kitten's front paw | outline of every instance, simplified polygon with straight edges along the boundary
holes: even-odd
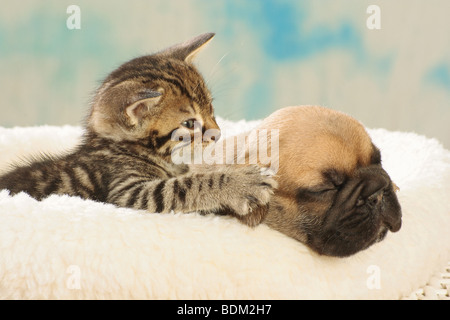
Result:
[[[253,166],[244,166],[237,169],[238,173],[235,177],[236,189],[236,197],[231,205],[231,207],[237,215],[244,216],[252,213],[256,208],[266,206],[269,202],[274,190],[277,186],[277,183],[273,177],[274,173],[270,169],[262,168],[255,165]]]

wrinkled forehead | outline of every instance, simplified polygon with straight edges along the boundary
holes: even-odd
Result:
[[[288,188],[303,186],[308,186],[321,183],[324,179],[324,172],[332,170],[351,176],[359,167],[367,166],[373,163],[374,159],[379,161],[379,155],[363,125],[355,119],[341,112],[318,106],[298,106],[283,108],[275,112],[263,121],[259,128],[270,129],[279,129],[279,169],[277,174],[280,180],[280,186],[284,185]]]
[[[309,187],[323,183],[326,178],[325,173],[332,170],[347,176],[352,176],[358,168],[368,166],[376,161],[379,161],[379,151],[375,148],[366,132],[357,129],[354,133],[344,132],[338,134],[321,130],[316,130],[312,129],[304,134],[298,133],[280,134],[280,157],[279,174],[285,179],[284,183],[293,184],[297,187]]]

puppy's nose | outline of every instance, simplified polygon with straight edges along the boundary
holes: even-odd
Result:
[[[382,202],[383,198],[384,190],[379,190],[368,197],[367,201],[368,205],[374,208],[380,206]]]

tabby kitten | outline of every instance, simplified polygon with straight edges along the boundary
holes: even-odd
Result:
[[[272,177],[263,173],[256,166],[201,166],[191,167],[184,164],[178,165],[171,162],[171,153],[180,142],[171,140],[173,131],[183,129],[194,136],[194,122],[200,123],[202,132],[211,129],[219,129],[215,120],[211,96],[202,77],[192,63],[192,58],[215,34],[208,33],[155,54],[136,58],[122,65],[108,76],[96,92],[87,121],[83,141],[74,152],[60,157],[48,157],[25,166],[18,167],[0,178],[0,189],[9,189],[12,195],[22,191],[39,200],[53,194],[65,194],[126,207],[162,213],[169,212],[213,212],[234,215],[247,225],[257,225],[261,219],[261,208],[267,204],[275,184]],[[214,142],[218,135],[210,136],[204,135],[202,146]]]

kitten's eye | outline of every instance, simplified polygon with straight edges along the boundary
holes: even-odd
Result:
[[[189,119],[189,120],[184,121],[180,124],[183,126],[189,129],[193,129],[194,127],[195,121],[197,120],[193,119]]]

